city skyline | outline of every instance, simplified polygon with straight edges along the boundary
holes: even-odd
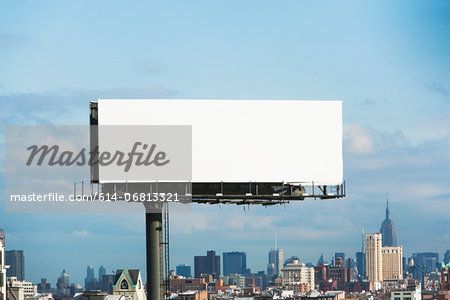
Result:
[[[0,165],[4,171],[4,125],[89,124],[89,101],[102,98],[311,99],[343,99],[343,126],[344,176],[348,193],[345,199],[318,201],[310,200],[277,207],[194,206],[191,213],[171,215],[171,267],[185,263],[193,266],[193,257],[211,249],[221,253],[231,251],[247,251],[247,265],[254,271],[267,269],[267,250],[273,247],[273,237],[276,232],[285,257],[298,256],[301,261],[315,263],[322,252],[329,261],[335,252],[344,252],[352,258],[359,249],[361,227],[370,233],[378,231],[384,215],[386,194],[389,194],[389,208],[397,233],[397,244],[402,245],[405,256],[428,251],[443,254],[450,243],[450,233],[448,228],[450,148],[450,78],[448,1],[423,1],[329,2],[325,5],[313,2],[287,1],[282,4],[241,1],[185,3],[139,2],[133,7],[124,3],[112,5],[109,1],[47,2],[9,1],[0,3],[0,119]],[[143,215],[77,214],[5,214],[5,188],[3,171],[0,182],[0,227],[6,230],[7,250],[25,250],[26,279],[38,283],[43,276],[54,285],[62,269],[68,271],[75,282],[84,283],[86,265],[105,266],[108,271],[125,268],[145,270],[145,223]],[[126,222],[118,223],[117,218],[125,218]]]

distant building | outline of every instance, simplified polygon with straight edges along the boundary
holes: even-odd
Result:
[[[178,300],[208,300],[208,292],[206,291],[190,291],[188,292],[180,293],[178,296]]]
[[[450,262],[445,265],[443,262],[442,264],[440,272],[440,280],[441,284],[440,286],[440,290],[445,290],[449,291],[450,289]]]
[[[113,291],[113,295],[120,295],[124,296],[126,300],[146,300],[146,294],[143,282],[142,281],[141,275],[139,270],[135,269],[133,270],[121,269],[116,271],[116,275],[114,280]]]
[[[216,252],[211,250],[212,251],[207,251],[207,255],[205,256],[195,256],[194,259],[194,273],[196,278],[200,278],[202,274],[208,274],[213,275],[214,279],[218,279],[221,273],[220,270],[220,256],[216,255]]]
[[[12,277],[7,277],[7,281],[8,287],[16,288],[20,288],[23,289],[23,294],[25,298],[31,297],[37,293],[37,286],[32,284],[31,282],[21,281],[23,280],[19,280],[14,276],[10,276]]]
[[[405,289],[391,291],[391,296],[390,300],[422,300],[421,286],[420,285],[408,287],[409,288]]]
[[[191,270],[191,266],[189,266],[185,264],[181,265],[178,265],[176,268],[176,274],[182,276],[186,278],[190,278],[192,275]]]
[[[358,276],[360,280],[365,279],[366,275],[366,270],[365,253],[363,252],[357,252],[356,255],[356,267],[357,265]]]
[[[89,265],[87,268],[85,282],[85,290],[96,290],[97,288],[97,280],[96,280],[93,266]]]
[[[388,205],[388,201],[387,199],[386,208],[386,217],[381,226],[380,232],[382,235],[382,246],[397,246],[397,242],[396,231],[393,221],[390,218],[390,214]]]
[[[255,287],[259,287],[260,290],[265,290],[267,285],[267,276],[264,271],[260,271],[256,273],[254,273],[246,274],[247,283],[249,279],[253,280],[253,282]],[[248,284],[246,284],[249,286],[252,286]]]
[[[98,281],[102,282],[100,281],[102,281],[102,276],[106,274],[106,270],[102,264],[99,268],[98,273]]]
[[[49,283],[47,283],[47,279],[45,278],[41,278],[41,282],[37,285],[37,292],[40,293],[51,293],[51,284]]]
[[[402,246],[398,246],[394,247],[382,247],[382,276],[383,280],[396,280],[403,279],[402,252]]]
[[[224,252],[223,255],[223,275],[236,274],[246,275],[245,274],[247,269],[246,258],[246,253],[244,252]]]
[[[381,251],[382,245],[382,235],[379,233],[375,233],[373,234],[366,234],[366,242],[365,246],[366,250],[366,276],[369,281],[376,282],[382,282],[382,255]]]
[[[113,292],[113,287],[114,283],[115,275],[110,275],[106,274],[102,276],[102,280],[99,282],[101,285],[100,290],[108,292],[108,294],[112,294]]]
[[[427,252],[422,252],[420,253],[415,253],[413,254],[414,264],[420,267],[425,269],[426,272],[431,272],[438,268],[440,262],[439,257],[439,253]]]
[[[196,290],[202,291],[207,289],[207,284],[204,278],[190,278],[188,279],[170,279],[170,292],[175,293],[179,293],[187,291]]]
[[[425,275],[437,270],[439,266],[439,254],[431,252],[423,252],[419,253],[414,253],[412,258],[413,260],[413,268],[407,270],[415,277],[413,278],[418,279],[423,282]]]
[[[345,265],[345,267],[349,267],[347,265],[347,258],[345,253],[341,252],[336,252],[334,256],[334,264],[336,264],[336,260],[339,256],[341,258]]]
[[[7,271],[7,277],[15,277],[20,281],[24,281],[25,279],[25,270],[24,251],[22,250],[10,250],[5,252],[5,255],[6,265],[9,265],[9,269]]]
[[[62,298],[69,297],[71,296],[70,287],[70,278],[68,273],[64,270],[63,270],[60,277],[58,278],[57,283],[57,296]]]
[[[281,269],[283,268],[284,255],[283,254],[283,249],[279,249],[276,248],[271,250],[270,249],[269,256],[268,268],[267,272],[269,276],[272,275],[272,277],[276,275],[276,276],[280,277],[281,273]],[[269,274],[273,272],[273,275]],[[273,270],[272,272],[272,268],[273,266]]]
[[[240,274],[230,274],[226,276],[227,278],[227,285],[234,285],[243,288],[245,287],[245,276],[244,276]]]
[[[444,253],[444,258],[443,260],[445,264],[449,264],[450,262],[450,250],[446,250],[445,255]]]
[[[327,282],[327,267],[323,264],[319,264],[314,267],[314,272],[315,276],[314,277],[315,284],[318,288],[323,282]]]
[[[0,231],[0,300],[6,300],[6,285],[7,287],[6,276],[7,268],[5,262],[5,241],[4,232],[1,228]]]
[[[297,260],[294,260],[294,262],[285,265],[281,270],[282,285],[301,284],[308,284],[311,289],[313,289],[315,285],[315,279],[314,268],[310,267],[306,267],[305,264],[301,263]]]
[[[345,267],[343,259],[339,256],[335,258],[335,264],[334,266],[330,266],[327,271],[327,279],[329,280],[336,281],[337,289],[340,290],[344,290],[347,280],[347,268]]]
[[[326,262],[325,257],[324,259],[324,254],[322,253],[318,260],[317,265],[325,264]]]

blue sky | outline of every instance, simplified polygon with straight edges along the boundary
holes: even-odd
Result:
[[[349,194],[344,200],[316,201],[311,200],[282,207],[258,208],[244,211],[242,207],[195,207],[191,214],[173,215],[171,223],[171,267],[181,263],[193,264],[193,255],[203,255],[209,248],[218,251],[247,251],[248,265],[254,271],[266,269],[268,251],[276,231],[286,257],[295,255],[305,262],[316,262],[322,252],[329,258],[335,252],[345,252],[352,257],[359,248],[361,227],[368,232],[377,232],[384,217],[385,199],[388,192],[399,242],[407,255],[420,251],[443,252],[450,247],[450,193],[448,189],[450,178],[449,11],[449,1],[136,1],[132,3],[120,1],[5,1],[0,3],[0,95],[1,143],[4,148],[4,125],[23,124],[88,124],[88,101],[99,98],[208,98],[231,99],[342,99],[344,104],[344,172]],[[86,265],[105,266],[108,271],[125,267],[145,268],[144,218],[121,215],[54,215],[6,214],[2,203],[0,209],[0,228],[6,229],[8,249],[24,249],[26,256],[26,278],[35,282],[46,276],[54,287],[57,277],[64,267],[76,283],[83,283]],[[0,162],[4,167],[4,151],[0,150]],[[3,183],[0,201],[4,202]]]

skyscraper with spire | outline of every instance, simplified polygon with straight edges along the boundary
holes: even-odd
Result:
[[[388,204],[388,200],[387,198],[386,207],[386,217],[384,221],[382,222],[380,232],[382,235],[382,246],[397,246],[396,230],[393,222],[390,218],[390,213]]]
[[[275,276],[275,275],[279,277],[281,274],[281,270],[283,267],[283,262],[284,257],[283,253],[283,249],[279,249],[277,243],[277,236],[275,233],[275,248],[270,250],[268,259],[269,261],[267,273],[268,273],[269,278]]]

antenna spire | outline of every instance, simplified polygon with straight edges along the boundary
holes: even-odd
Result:
[[[277,233],[275,233],[275,250],[277,250]]]
[[[388,204],[389,206],[388,198],[388,194],[386,197],[386,219],[389,219],[390,215],[389,209]]]
[[[364,253],[365,251],[365,241],[364,232],[364,228],[362,228],[362,235],[361,252]]]

